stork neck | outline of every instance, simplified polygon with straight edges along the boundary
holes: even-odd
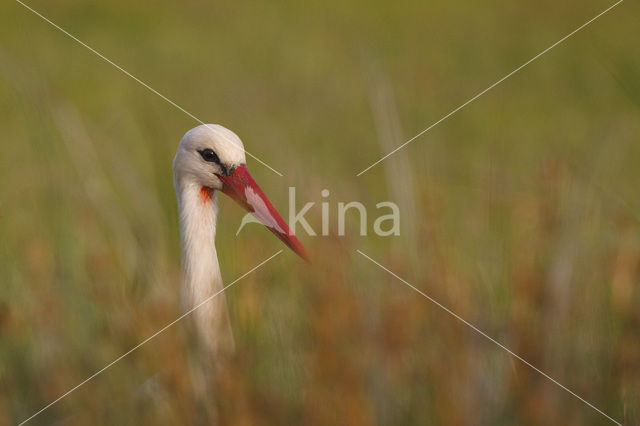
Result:
[[[220,273],[215,245],[216,224],[218,209],[216,191],[206,189],[194,183],[176,181],[176,188],[178,203],[181,243],[181,264],[183,283],[189,290],[197,290],[194,285],[208,283],[208,287],[221,285]],[[216,283],[211,281],[220,281]]]
[[[204,188],[192,182],[187,182],[176,179],[175,184],[178,201],[181,243],[181,271],[182,275],[181,296],[182,309],[186,312],[223,289],[223,284],[215,244],[216,223],[218,211],[217,198],[217,191]],[[224,294],[219,294],[199,307],[193,314],[198,335],[210,352],[216,353],[223,349],[233,348],[233,343]]]

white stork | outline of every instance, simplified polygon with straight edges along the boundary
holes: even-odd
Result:
[[[242,142],[236,134],[220,125],[208,124],[193,128],[185,134],[180,143],[173,163],[175,187],[178,205],[181,243],[181,303],[183,311],[188,311],[204,300],[222,289],[223,285],[215,244],[216,222],[218,213],[217,194],[220,190],[249,211],[296,253],[308,261],[306,251],[249,173],[246,166],[245,154]],[[196,334],[201,345],[213,364],[233,351],[234,343],[224,296],[220,294],[193,312]]]

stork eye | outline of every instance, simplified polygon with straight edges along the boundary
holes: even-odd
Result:
[[[198,151],[201,156],[205,161],[210,162],[220,163],[219,157],[217,155],[213,150],[209,149],[203,149],[205,150],[200,150]]]

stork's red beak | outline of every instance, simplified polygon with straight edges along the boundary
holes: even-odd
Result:
[[[310,263],[309,258],[305,249],[294,234],[290,230],[287,224],[280,215],[255,181],[248,171],[245,165],[241,165],[235,169],[230,176],[219,176],[224,185],[222,192],[229,196],[251,213],[263,224],[267,227],[292,250],[306,261]]]

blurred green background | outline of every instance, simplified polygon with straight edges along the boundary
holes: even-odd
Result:
[[[332,237],[299,236],[315,260],[310,267],[287,251],[227,291],[238,351],[227,371],[212,378],[218,390],[207,410],[195,403],[188,375],[189,349],[177,324],[33,420],[34,424],[209,424],[217,419],[223,424],[605,424],[607,419],[481,337],[355,252],[359,248],[624,424],[640,423],[640,232],[638,228],[640,163],[640,5],[627,1],[360,178],[355,174],[613,3],[600,1],[484,2],[352,2],[32,1],[28,4],[206,122],[221,123],[239,134],[248,150],[285,174],[281,178],[249,158],[250,171],[286,218],[288,186],[297,187],[298,204],[321,200],[320,190],[330,189]],[[0,424],[17,424],[178,316],[179,242],[171,163],[179,139],[197,123],[15,2],[4,1],[0,13]],[[217,243],[224,278],[229,283],[283,246],[266,230],[252,224],[235,237],[243,211],[222,198]],[[336,202],[357,200],[369,207],[369,232],[376,216],[375,203],[391,199],[401,208],[401,237],[360,237],[355,215],[349,218],[346,237],[336,237]],[[153,376],[157,390],[151,399],[140,396],[140,386]],[[306,217],[320,231],[319,205]]]

